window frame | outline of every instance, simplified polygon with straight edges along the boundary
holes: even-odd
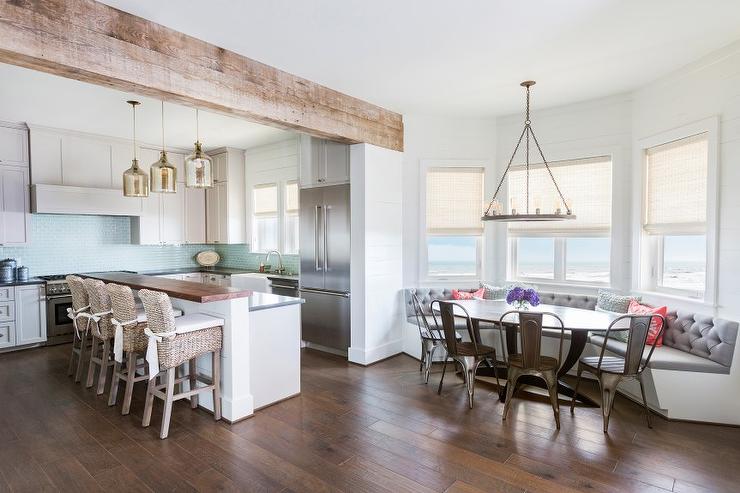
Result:
[[[420,282],[427,283],[435,283],[445,281],[457,281],[461,282],[480,281],[483,277],[485,259],[484,261],[485,227],[480,235],[461,235],[457,234],[443,235],[428,235],[426,225],[426,194],[427,172],[433,168],[481,168],[483,172],[483,181],[484,185],[483,198],[481,205],[481,217],[483,213],[483,202],[485,202],[488,185],[486,181],[487,175],[488,163],[480,160],[473,160],[462,159],[458,160],[421,160],[420,164],[419,179],[419,261],[418,265]],[[430,275],[428,264],[428,236],[448,236],[452,237],[469,236],[476,238],[476,273],[472,275]]]
[[[638,195],[633,223],[633,250],[637,261],[633,264],[633,290],[648,295],[666,296],[681,300],[701,303],[716,308],[717,284],[719,196],[719,184],[718,180],[719,166],[718,140],[719,136],[719,116],[713,116],[638,140],[635,147],[634,174],[639,182],[634,188]],[[705,289],[701,295],[697,296],[698,292],[661,286],[660,281],[663,271],[663,237],[668,236],[689,235],[684,231],[667,231],[660,234],[648,235],[644,228],[644,219],[647,212],[647,153],[648,149],[703,133],[707,135],[708,150],[707,163],[706,237]]]
[[[276,179],[273,177],[268,180],[255,183],[249,188],[250,212],[251,210],[250,225],[251,230],[250,235],[251,242],[250,247],[251,253],[267,253],[267,250],[255,248],[255,246],[260,246],[256,240],[258,216],[254,212],[254,190],[261,187],[276,186],[277,192],[277,210],[276,214],[277,222],[277,248],[281,253],[285,254],[286,246],[286,227],[287,223],[286,219],[289,214],[296,215],[300,213],[287,213],[287,196],[286,189],[288,185],[293,184],[298,185],[298,199],[300,204],[300,187],[298,179]],[[297,239],[299,252],[300,250],[300,239],[298,235]],[[286,255],[298,255],[298,253],[289,253]]]

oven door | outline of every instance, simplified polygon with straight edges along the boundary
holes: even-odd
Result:
[[[67,309],[72,307],[72,297],[68,295],[61,296],[47,296],[47,345],[61,344],[73,341],[74,327],[72,321],[68,316]]]

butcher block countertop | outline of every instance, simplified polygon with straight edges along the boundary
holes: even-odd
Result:
[[[114,272],[100,272],[96,273],[81,274],[82,276],[97,279],[104,281],[126,285],[135,290],[148,289],[166,293],[171,297],[199,303],[206,303],[253,296],[253,292],[249,290],[185,281],[156,277],[148,275]]]

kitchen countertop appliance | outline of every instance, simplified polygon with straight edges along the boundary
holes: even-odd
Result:
[[[303,189],[300,192],[299,234],[300,240],[300,295],[305,301],[302,310],[302,339],[320,346],[347,352],[350,344],[350,184]]]
[[[54,345],[72,342],[73,338],[74,329],[72,321],[67,317],[67,308],[72,308],[72,298],[70,289],[65,279],[67,275],[51,275],[47,276],[38,276],[46,282],[47,345]]]

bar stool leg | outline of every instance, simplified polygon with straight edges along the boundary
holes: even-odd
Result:
[[[101,395],[104,393],[105,385],[107,378],[108,369],[110,365],[110,354],[111,350],[110,345],[110,339],[105,339],[103,342],[101,358],[100,359],[100,373],[98,379],[97,395]]]
[[[189,390],[192,391],[196,388],[197,384],[196,379],[196,358],[193,358],[188,361],[189,370]],[[198,394],[194,394],[190,396],[190,400],[191,408],[195,410],[198,406]]]
[[[222,416],[221,400],[220,376],[221,372],[220,357],[221,351],[219,350],[212,353],[213,362],[212,373],[213,383],[214,387],[213,391],[214,411],[214,416],[215,420],[220,420]]]
[[[126,415],[130,413],[130,408],[134,383],[134,379],[136,376],[136,365],[137,355],[134,351],[127,354],[126,383],[122,411],[122,415]]]
[[[154,397],[153,393],[155,388],[158,377],[150,375],[150,380],[149,378],[145,401],[145,405],[142,422],[142,427],[148,427],[150,424],[152,412]]]
[[[114,365],[111,386],[109,396],[108,405],[113,407],[116,403],[119,384],[121,377],[121,363],[115,360]]]
[[[165,439],[168,435],[171,417],[173,402],[175,379],[175,367],[167,369],[166,375],[166,387],[163,416],[160,433],[160,439]]]
[[[75,356],[77,353],[77,349],[76,344],[78,339],[76,335],[77,334],[73,335],[73,343],[72,350],[69,361],[68,370],[68,376],[72,376],[74,373],[74,368],[75,370],[74,364]]]
[[[75,376],[75,383],[81,382],[85,351],[87,344],[88,335],[87,332],[84,332],[82,337],[80,338],[81,340],[79,356]]]
[[[94,374],[95,366],[96,354],[98,350],[99,339],[93,335],[91,338],[91,346],[89,362],[86,384],[86,388],[92,387],[94,380]]]

